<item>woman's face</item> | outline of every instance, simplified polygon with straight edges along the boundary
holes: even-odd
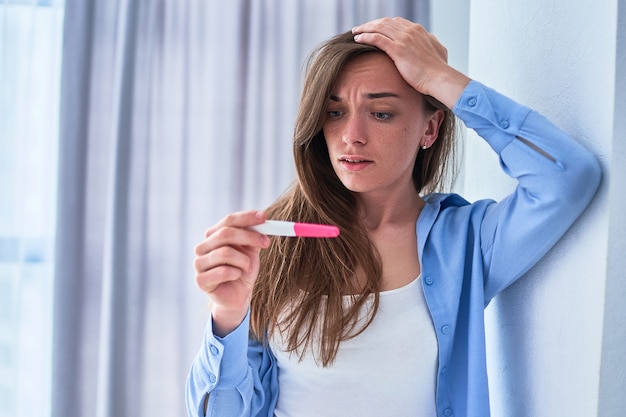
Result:
[[[405,192],[409,189],[415,190],[412,178],[413,167],[421,145],[430,146],[436,137],[440,122],[434,112],[426,113],[422,96],[405,82],[388,56],[381,53],[368,53],[354,58],[345,65],[332,91],[323,130],[331,162],[335,172],[346,188],[357,193],[374,193]]]

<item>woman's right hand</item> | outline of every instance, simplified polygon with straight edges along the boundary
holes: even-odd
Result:
[[[247,313],[251,299],[253,287],[259,272],[259,255],[260,249],[268,247],[270,243],[269,237],[247,228],[262,223],[266,220],[265,212],[248,211],[230,214],[205,232],[205,239],[196,246],[194,266],[196,271],[196,283],[201,290],[207,293],[212,302],[213,332],[218,336],[223,337],[239,326]]]

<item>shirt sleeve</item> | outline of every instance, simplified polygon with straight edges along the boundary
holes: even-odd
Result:
[[[207,323],[202,345],[192,364],[186,383],[186,403],[189,417],[217,416],[232,417],[269,416],[275,404],[277,392],[277,382],[274,358],[268,347],[249,339],[249,313],[239,327],[223,338],[218,337],[213,334],[211,318]]]
[[[481,227],[481,248],[485,265],[485,292],[486,302],[533,266],[563,235],[589,204],[599,185],[601,177],[601,169],[595,157],[566,133],[534,110],[520,104],[473,80],[466,88],[453,110],[466,126],[475,130],[492,148],[499,156],[502,168],[506,174],[517,179],[518,185],[512,194],[487,208]]]

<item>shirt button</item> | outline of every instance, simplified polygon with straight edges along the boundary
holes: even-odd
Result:
[[[212,355],[217,356],[219,354],[219,350],[215,345],[211,345],[210,347],[210,351]]]
[[[453,414],[453,412],[451,408],[446,408],[444,411],[444,415],[448,417],[452,416]]]
[[[473,97],[469,99],[467,103],[469,106],[474,107],[477,103],[477,99]]]
[[[432,278],[427,276],[424,280],[425,284],[430,285],[434,284],[433,283],[433,279]]]
[[[446,334],[450,331],[450,327],[447,325],[443,325],[441,329],[442,333]]]
[[[217,377],[213,374],[209,374],[209,380],[211,383],[215,383],[217,381]]]
[[[509,128],[510,125],[508,121],[506,120],[500,122],[500,126],[502,129],[506,129]]]

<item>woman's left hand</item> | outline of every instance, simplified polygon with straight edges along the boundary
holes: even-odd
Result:
[[[447,60],[447,49],[439,42],[435,36],[426,31],[423,26],[401,18],[383,18],[371,21],[355,27],[352,31],[356,42],[373,45],[384,51],[394,62],[399,72],[406,82],[420,93],[434,97],[448,107],[452,108],[471,79],[448,65]]]

